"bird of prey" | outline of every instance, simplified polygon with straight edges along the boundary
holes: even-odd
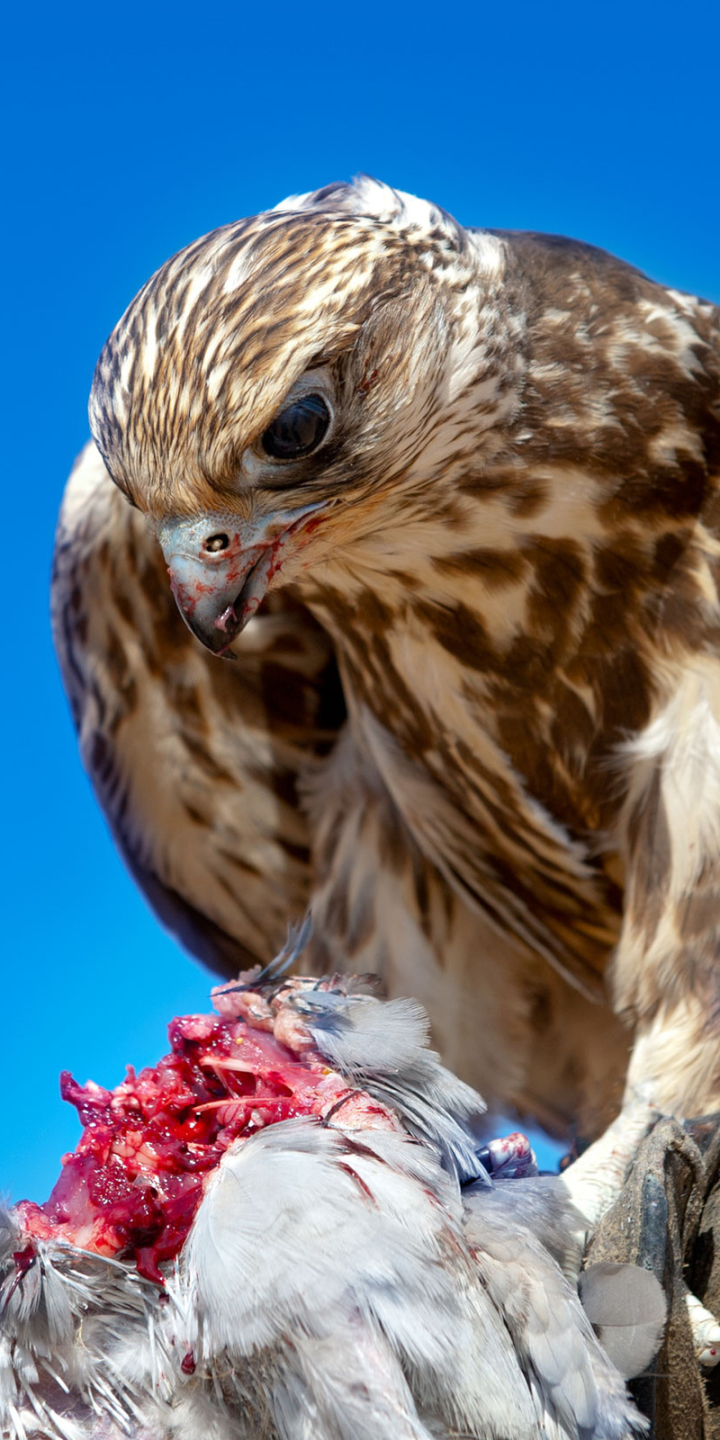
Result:
[[[650,1081],[662,1110],[695,1115],[720,1106],[718,951],[720,922],[720,312],[711,304],[667,288],[596,248],[553,236],[464,228],[437,206],[364,178],[287,200],[268,212],[220,228],[169,259],[134,298],[99,357],[89,408],[93,438],[70,479],[59,525],[54,584],[54,633],[86,764],[123,856],[159,915],[193,952],[227,974],[276,952],[287,920],[313,907],[315,968],[379,971],[391,993],[415,994],[429,1011],[442,1058],[491,1101],[534,1116],[555,1133],[599,1134],[629,1087]]]

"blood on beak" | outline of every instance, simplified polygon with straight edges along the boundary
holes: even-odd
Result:
[[[167,562],[171,585],[181,615],[196,638],[212,653],[232,658],[230,646],[257,611],[271,582],[292,549],[296,548],[306,518],[321,507],[317,504],[262,517],[260,522],[239,522],[236,517],[210,515],[197,519],[176,518],[161,522],[157,527],[157,535]]]

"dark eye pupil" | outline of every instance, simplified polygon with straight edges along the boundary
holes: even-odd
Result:
[[[264,433],[261,442],[263,448],[270,457],[281,459],[297,458],[310,452],[317,447],[327,431],[330,421],[330,414],[327,404],[321,395],[311,393],[295,401],[279,414]]]

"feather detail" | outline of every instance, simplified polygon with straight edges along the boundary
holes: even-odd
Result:
[[[53,622],[56,647],[78,732],[82,758],[126,864],[160,918],[191,952],[225,974],[270,959],[280,946],[289,916],[303,914],[309,894],[309,834],[297,800],[298,776],[332,740],[340,706],[328,644],[303,609],[278,607],[257,621],[240,643],[241,659],[237,667],[219,665],[194,641],[182,624],[169,591],[162,555],[148,526],[111,483],[94,445],[80,457],[68,486],[58,526],[53,583]]]
[[[628,880],[626,912],[621,940],[611,970],[618,1007],[640,1016],[636,1047],[628,1076],[628,1091],[650,1084],[655,1103],[666,1112],[685,1115],[713,1110],[720,1085],[718,1056],[717,959],[720,936],[720,678],[715,660],[708,655],[667,671],[668,700],[657,712],[644,732],[623,747],[631,778],[624,819]],[[717,596],[712,603],[720,617]]]

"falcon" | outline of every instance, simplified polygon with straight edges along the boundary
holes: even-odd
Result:
[[[720,919],[720,314],[714,305],[665,287],[598,249],[559,237],[464,228],[438,207],[363,177],[290,200],[198,239],[161,267],[130,304],[99,357],[90,404],[92,437],[70,480],[58,527],[53,606],[56,643],[86,765],[123,857],[161,919],[193,953],[224,974],[269,960],[309,901],[314,919],[312,969],[379,972],[391,994],[414,994],[429,1011],[442,1059],[493,1103],[533,1117],[555,1134],[599,1135],[627,1094],[650,1084],[658,1108],[684,1116],[720,1108],[717,954]]]

